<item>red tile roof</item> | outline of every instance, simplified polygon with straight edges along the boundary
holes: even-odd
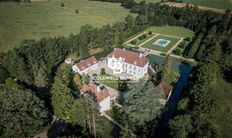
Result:
[[[86,93],[87,93],[91,94],[98,103],[102,101],[108,97],[109,97],[109,93],[107,89],[103,86],[99,86],[101,85],[93,81],[90,81],[88,85],[84,85],[81,90],[81,92]]]
[[[127,50],[116,48],[115,50],[108,55],[108,57],[110,57],[114,56],[116,58],[120,58],[120,57],[125,59],[125,61],[124,62],[134,65],[142,67],[143,67],[150,61],[147,58],[141,55],[141,56],[138,54]]]
[[[83,70],[97,63],[97,59],[93,56],[87,59],[83,60],[82,60],[78,63],[75,65],[80,69],[78,70]]]
[[[170,92],[172,91],[173,87],[169,84],[162,80],[157,83],[155,88],[159,90],[162,90],[163,91],[165,95],[165,99],[167,99]]]

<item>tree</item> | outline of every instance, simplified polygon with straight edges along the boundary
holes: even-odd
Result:
[[[45,62],[44,64],[44,60],[43,62],[42,60],[40,65],[35,64],[33,68],[33,69],[37,71],[32,72],[34,73],[34,79],[35,77],[34,83],[36,86],[41,88],[44,87],[48,87],[50,83],[49,76],[50,75],[46,73],[48,72]]]
[[[171,66],[170,55],[167,55],[165,58],[165,59],[162,66],[164,66],[161,68],[163,68],[161,72],[161,80],[163,80],[167,82],[170,82],[169,77],[171,70]]]
[[[198,49],[200,45],[204,35],[202,33],[200,34],[199,35],[195,41],[192,45],[188,53],[188,57],[193,58]]]
[[[127,81],[128,80],[119,80],[118,83],[118,90],[122,92],[123,91],[124,91],[128,88]]]
[[[101,70],[100,74],[102,75],[106,75],[106,73],[105,68],[101,68]]]
[[[135,19],[132,15],[128,14],[125,19],[127,27],[127,28],[131,28],[130,29],[134,27],[135,25]]]
[[[81,77],[79,74],[75,74],[73,78],[74,89],[77,91],[80,91],[81,87],[82,89],[83,83]]]
[[[47,123],[48,119],[48,111],[45,107],[44,103],[31,91],[26,89],[24,89],[17,87],[11,87],[4,85],[0,87],[0,113],[1,111],[0,118],[0,129],[1,133],[0,136],[3,137],[31,137],[36,134],[40,129],[41,131],[42,126]]]
[[[142,81],[141,80],[138,84],[134,84],[130,89],[129,91],[125,93],[124,99],[125,99],[123,104],[124,106],[124,110],[127,117],[127,122],[131,129],[141,136],[145,134],[148,135],[152,136],[153,133],[158,124],[158,119],[160,116],[163,106],[160,102],[164,93],[157,91],[151,81],[146,82]],[[148,132],[149,123],[153,125],[153,130]]]
[[[184,115],[180,116],[177,116],[172,120],[169,122],[169,126],[171,130],[171,133],[172,137],[177,138],[187,138],[189,135],[193,130],[192,122],[191,120],[191,116],[187,115],[182,116]]]

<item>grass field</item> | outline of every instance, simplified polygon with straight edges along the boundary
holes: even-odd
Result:
[[[183,0],[183,2],[196,5],[200,6],[204,6],[209,7],[223,9],[232,9],[232,1],[228,0]]]
[[[151,32],[167,35],[169,35],[181,37],[190,37],[190,38],[194,36],[194,32],[190,30],[183,27],[173,26],[164,26],[160,27],[154,26],[149,28],[148,27],[147,31],[153,31]]]
[[[160,0],[135,0],[135,2],[139,3],[143,1],[146,1],[146,3],[154,3],[162,1]]]
[[[169,37],[161,35],[159,35],[157,36],[148,42],[143,45],[142,47],[154,50],[163,51],[161,52],[166,52],[177,43],[180,39],[178,38],[173,37]],[[165,39],[171,41],[166,47],[162,47],[154,44],[151,44],[155,41],[159,39]]]
[[[72,33],[78,33],[82,25],[89,24],[98,27],[107,24],[111,24],[118,21],[123,21],[129,12],[130,11],[124,8],[118,3],[112,3],[102,2],[83,0],[66,0],[64,9],[60,5],[60,1],[41,1],[29,3],[23,3],[23,2],[19,5],[15,3],[1,3],[0,6],[0,52],[6,51],[14,47],[19,45],[23,39],[28,39],[33,38],[38,39],[43,37],[66,36]],[[76,8],[80,12],[78,13],[75,12]]]

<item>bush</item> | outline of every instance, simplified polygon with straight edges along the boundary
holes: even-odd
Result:
[[[193,58],[199,47],[201,43],[202,37],[203,39],[203,34],[200,34],[196,40],[192,45],[189,51],[187,56],[191,58]]]
[[[62,1],[61,6],[61,7],[65,7],[65,5]]]
[[[105,68],[101,68],[101,73],[99,74],[104,75],[106,74]]]
[[[151,35],[152,35],[152,31],[149,31],[148,34]]]
[[[164,53],[159,54],[162,56],[166,56],[166,54]]]
[[[135,40],[131,41],[131,44],[135,45],[137,42],[138,41]]]
[[[143,39],[143,35],[141,36],[139,36],[138,39],[141,40]]]
[[[176,55],[181,55],[181,53],[182,53],[180,49],[176,49],[172,52]]]
[[[185,41],[179,44],[181,45],[177,46],[182,49],[184,49],[186,45],[186,42]]]
[[[75,13],[79,13],[79,12],[76,8]]]

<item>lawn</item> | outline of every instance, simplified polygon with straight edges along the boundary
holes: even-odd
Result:
[[[166,52],[177,43],[180,39],[178,38],[173,37],[169,37],[161,35],[159,35],[157,36],[143,45],[142,47],[150,49],[159,51]],[[154,42],[159,39],[163,39],[171,41],[166,47],[162,47],[154,44],[152,43]]]
[[[204,6],[209,7],[223,9],[232,9],[232,1],[230,0],[183,0],[183,2],[196,5],[200,6]]]
[[[148,27],[147,31],[151,31],[155,33],[159,33],[165,35],[170,35],[180,37],[190,37],[190,38],[194,36],[194,32],[190,30],[183,27],[175,26],[164,26],[160,27],[156,26],[153,26],[149,28]]]
[[[150,34],[146,33],[146,38],[142,39],[137,38],[131,41],[130,40],[130,44],[134,45],[132,42],[132,41],[136,41],[136,44],[135,45],[137,46],[141,44],[147,40],[154,36],[154,34],[148,35]]]
[[[129,10],[124,8],[118,3],[99,2],[95,1],[81,0],[66,0],[64,9],[60,5],[60,1],[40,1],[36,2],[26,3],[21,2],[20,5],[12,2],[1,3],[0,6],[0,52],[6,51],[14,47],[19,46],[22,40],[31,38],[38,39],[44,37],[48,37],[67,36],[72,33],[78,33],[82,25],[89,24],[98,27],[106,24],[110,24],[114,23],[118,21],[123,21],[129,12]],[[75,12],[76,8],[80,12],[78,13]]]

